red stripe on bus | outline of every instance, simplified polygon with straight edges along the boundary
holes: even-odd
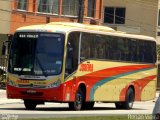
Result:
[[[66,83],[67,87],[69,84],[69,86],[71,85],[72,87],[72,83],[75,83],[77,87],[79,87],[77,86],[81,83],[85,83],[84,84],[88,85],[86,92],[87,92],[86,95],[86,100],[90,100],[90,92],[93,86],[99,81],[105,78],[108,78],[113,76],[114,78],[114,76],[128,72],[132,72],[132,71],[144,69],[148,68],[152,68],[156,66],[154,65],[132,65],[128,66],[123,66],[111,68],[109,68],[97,71],[87,74],[86,75],[77,77],[76,80],[74,78],[74,80],[72,79],[71,81],[67,81]],[[73,92],[74,93],[75,93],[75,89],[76,90],[75,88]],[[72,82],[74,81],[76,81],[77,82]],[[71,97],[74,98],[74,97],[75,96]],[[73,94],[71,94],[73,95],[75,94]]]
[[[132,71],[144,69],[148,68],[152,68],[155,66],[153,65],[132,65],[128,66],[123,66],[111,68],[109,68],[102,70],[91,73],[84,76],[81,76],[79,79],[78,77],[79,81],[85,81],[86,84],[90,86],[88,87],[91,88],[87,90],[87,94],[86,99],[89,100],[90,100],[90,92],[93,86],[99,81],[106,78],[113,77],[117,75],[122,74],[128,72],[132,72]]]
[[[129,86],[132,85],[134,86],[135,92],[135,99],[136,101],[140,101],[141,99],[141,94],[146,85],[156,77],[156,75],[151,75],[153,76],[144,77],[146,78],[139,79],[133,82],[128,85],[125,85],[127,86],[123,89],[122,90],[120,94],[120,99],[119,97],[120,101],[125,101],[125,96]]]

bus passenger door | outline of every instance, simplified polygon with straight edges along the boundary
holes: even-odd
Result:
[[[73,32],[69,34],[67,45],[67,50],[66,61],[65,76],[66,77],[77,70],[78,66],[78,56],[79,42],[79,34],[80,36],[79,32]]]

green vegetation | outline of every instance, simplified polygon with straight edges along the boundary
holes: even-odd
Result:
[[[79,117],[65,118],[48,118],[34,119],[20,119],[23,120],[127,120],[128,118],[128,116],[97,116],[93,117]]]

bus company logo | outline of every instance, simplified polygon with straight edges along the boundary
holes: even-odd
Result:
[[[93,72],[93,64],[81,64],[80,67],[80,71],[84,72],[83,71],[89,72]]]

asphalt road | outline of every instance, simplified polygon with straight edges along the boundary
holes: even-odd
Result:
[[[78,111],[73,111],[69,110],[68,105],[69,104],[53,103],[45,103],[45,105],[38,105],[36,109],[31,111],[30,110],[26,110],[24,106],[23,101],[19,99],[18,100],[14,99],[7,99],[6,96],[6,91],[4,90],[0,90],[0,119],[7,120],[8,118],[12,119],[17,120],[16,118],[38,118],[63,117],[68,117],[93,116],[99,116],[120,115],[124,115],[143,114],[152,114],[153,109],[155,104],[155,102],[159,94],[159,92],[157,92],[156,96],[157,96],[154,100],[143,102],[135,102],[132,110],[120,110],[116,109],[114,104],[112,103],[96,103],[93,109],[94,110]]]
[[[155,103],[155,100],[144,102],[135,102],[132,110],[118,110],[116,109],[114,104],[112,103],[96,103],[93,110],[81,111],[72,111],[68,109],[68,104],[54,103],[47,103],[44,105],[38,105],[36,110],[31,110],[33,111],[26,110],[23,104],[23,101],[19,100],[19,101],[12,103],[4,103],[0,104],[0,115],[1,113],[0,119],[5,117],[16,118],[40,118],[59,117],[67,117],[86,116],[98,116],[115,115],[119,115],[142,114],[151,114]]]

